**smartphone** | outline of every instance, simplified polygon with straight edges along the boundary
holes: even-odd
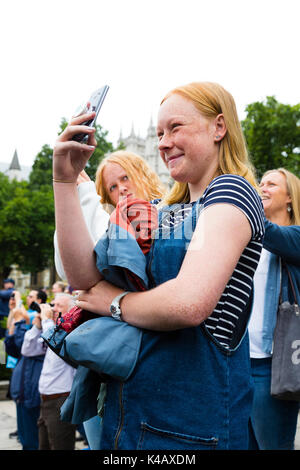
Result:
[[[95,125],[98,115],[107,93],[110,86],[106,85],[93,92],[84,108],[82,110],[78,115],[83,114],[87,112],[91,112],[95,111],[96,114],[94,118],[81,124],[86,125],[92,127]],[[73,136],[72,140],[82,143],[86,144],[88,140],[88,135],[84,133],[80,133]]]

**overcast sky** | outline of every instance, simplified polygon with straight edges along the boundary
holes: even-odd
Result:
[[[133,122],[136,133],[145,136],[151,117],[155,123],[160,99],[173,87],[193,81],[216,81],[233,93],[241,120],[244,116],[245,106],[251,102],[264,100],[267,95],[274,95],[282,103],[295,104],[300,103],[300,38],[299,34],[300,0],[150,0],[88,0],[10,0],[1,4],[0,18],[1,64],[1,147],[0,162],[10,162],[16,148],[21,165],[31,165],[44,143],[53,146],[62,117],[69,119],[79,104],[87,99],[92,91],[105,84],[109,85],[110,89],[97,121],[109,132],[108,137],[115,144],[122,128],[123,137],[129,135]]]

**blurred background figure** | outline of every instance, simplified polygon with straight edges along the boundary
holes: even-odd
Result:
[[[0,339],[4,337],[5,335],[6,327],[6,323],[9,312],[9,300],[14,290],[15,285],[15,281],[11,278],[8,278],[3,281],[3,289],[0,290]]]
[[[40,313],[40,304],[48,302],[47,301],[47,295],[45,291],[41,289],[37,290],[31,290],[27,296],[26,301],[28,309],[27,311],[29,316],[30,321],[30,325],[32,325],[34,319],[37,313]]]
[[[60,409],[70,392],[76,370],[65,362],[50,349],[47,348],[39,380],[38,387],[41,399],[40,413],[38,420],[39,450],[74,450],[75,446],[75,438],[76,426],[60,420]],[[41,305],[41,313],[37,315],[34,321],[34,327],[25,335],[22,353],[28,357],[35,355],[40,354],[45,346],[40,337],[42,332],[53,326],[59,314],[64,314],[74,305],[74,301],[73,297],[65,293],[59,293],[55,295],[52,308],[48,305]]]
[[[58,293],[62,293],[66,291],[64,290],[68,287],[66,282],[61,281],[56,281],[52,286],[52,292],[55,296]]]
[[[293,174],[283,168],[267,171],[263,176],[260,184],[265,215],[265,235],[261,257],[254,278],[254,298],[252,312],[249,325],[251,365],[255,389],[254,400],[251,418],[250,441],[250,449],[272,450],[281,449],[290,450],[294,449],[294,445],[299,407],[299,402],[280,400],[272,397],[270,393],[271,377],[272,347],[274,330],[276,322],[281,286],[282,284],[282,301],[288,300],[294,303],[292,290],[285,266],[286,264],[293,279],[299,304],[300,300],[300,180]]]
[[[22,446],[23,450],[38,450],[38,434],[37,421],[40,409],[40,398],[38,390],[38,382],[41,371],[45,353],[45,347],[38,354],[27,357],[22,354],[22,346],[26,332],[30,332],[30,322],[29,315],[23,305],[13,307],[13,301],[17,302],[17,291],[15,294],[16,298],[11,301],[12,310],[9,315],[8,328],[5,340],[6,353],[17,361],[13,369],[10,384],[10,396],[15,401],[17,410],[17,427],[18,437]],[[35,319],[32,320],[34,325]]]

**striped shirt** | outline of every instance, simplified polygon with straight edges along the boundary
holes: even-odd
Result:
[[[237,207],[243,212],[250,224],[252,236],[247,246],[244,250],[228,283],[216,307],[210,316],[205,320],[204,324],[208,332],[225,348],[230,348],[233,334],[239,323],[245,320],[243,317],[245,309],[251,293],[253,277],[259,261],[261,252],[264,233],[264,216],[262,203],[258,194],[255,190],[245,178],[235,175],[222,175],[215,178],[206,189],[198,204],[200,204],[200,212],[213,204],[217,204],[224,203],[233,205]],[[185,219],[190,213],[194,203],[178,205],[175,212],[171,212],[168,220],[164,219],[165,229],[167,224],[171,227],[174,227]]]

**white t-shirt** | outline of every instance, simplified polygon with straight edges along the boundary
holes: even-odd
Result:
[[[60,393],[70,392],[75,374],[77,370],[69,365],[49,348],[48,348],[46,352],[42,370],[39,381],[39,392],[46,395]],[[42,323],[43,327],[43,331],[46,331],[50,326],[54,326],[54,322],[50,320],[43,320]]]
[[[70,392],[76,371],[77,370],[69,365],[49,348],[46,347],[44,341],[41,337],[41,333],[47,331],[47,329],[54,326],[54,322],[50,319],[42,320],[42,331],[35,326],[35,325],[25,333],[21,354],[28,357],[31,357],[45,354],[45,356],[41,373],[39,380],[39,393],[47,395],[61,393]]]
[[[261,358],[270,357],[270,354],[265,353],[262,347],[262,333],[264,317],[264,310],[267,280],[270,260],[270,252],[269,252],[263,248],[260,259],[254,277],[254,295],[252,311],[248,328],[250,341],[250,358]]]

